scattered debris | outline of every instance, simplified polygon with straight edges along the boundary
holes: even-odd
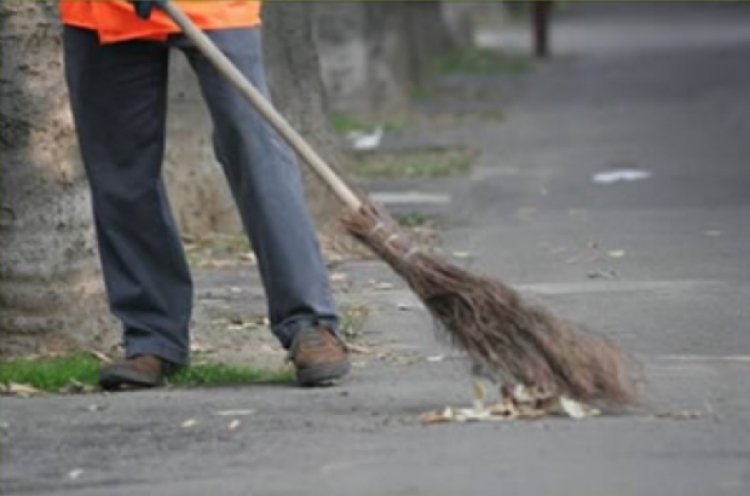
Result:
[[[8,382],[0,385],[0,394],[2,394],[24,398],[46,394],[42,391],[29,385],[12,382]]]
[[[441,362],[447,357],[444,355],[437,355],[433,356],[427,357],[426,361],[432,363],[436,363]]]
[[[256,265],[257,261],[255,255],[252,251],[248,252],[242,253],[239,256],[240,259],[249,263],[252,265]]]
[[[194,426],[198,423],[196,419],[189,419],[185,421],[181,424],[182,429],[183,428],[190,428]]]
[[[451,407],[446,407],[445,409],[439,412],[429,412],[424,414],[420,416],[420,420],[422,424],[427,425],[452,422],[456,420],[456,416]]]
[[[595,415],[599,415],[599,410],[588,408],[583,404],[564,396],[559,398],[559,405],[562,411],[563,411],[570,417],[576,419],[580,419]]]
[[[108,405],[103,403],[92,403],[87,407],[87,411],[92,412],[92,413],[102,411],[108,408]]]
[[[624,257],[626,252],[624,251],[626,250],[611,250],[606,252],[609,257],[617,259]]]
[[[369,307],[365,305],[355,304],[345,305],[342,309],[341,332],[345,339],[349,342],[356,340],[362,331],[369,315]]]
[[[468,251],[453,251],[452,254],[455,258],[462,259],[470,258],[472,255],[472,253]]]
[[[113,363],[111,362],[113,361],[110,357],[103,353],[93,349],[89,349],[88,352],[90,354],[96,358],[101,362],[105,364]]]
[[[390,290],[394,289],[394,284],[387,282],[382,282],[370,281],[370,286],[375,290]]]
[[[77,468],[68,472],[67,477],[71,480],[76,480],[80,478],[84,473],[84,469]]]
[[[347,347],[350,352],[358,354],[362,354],[366,355],[372,353],[372,349],[367,346],[359,344],[353,343],[347,343]]]
[[[68,385],[61,391],[66,394],[88,394],[94,392],[95,388],[91,385],[85,384],[75,379],[70,379]]]
[[[451,422],[488,421],[501,421],[515,419],[536,419],[556,415],[565,415],[574,419],[581,419],[600,415],[600,411],[566,397],[552,397],[519,385],[511,390],[504,389],[501,401],[489,407],[486,406],[486,393],[483,383],[479,381],[474,381],[473,386],[474,393],[473,408],[454,408],[449,406],[439,411],[428,412],[420,416],[420,420],[424,425]]]
[[[375,355],[377,359],[393,365],[406,366],[413,365],[422,362],[425,358],[417,351],[398,351],[391,349],[379,352]]]
[[[617,272],[614,270],[598,270],[587,273],[587,277],[590,279],[617,279]]]
[[[649,171],[637,169],[619,169],[611,171],[601,172],[593,175],[591,179],[594,182],[600,184],[612,184],[624,181],[629,182],[646,179],[653,175]]]
[[[703,417],[702,412],[698,411],[680,410],[674,411],[657,412],[655,416],[659,418],[667,418],[675,420],[684,420],[697,419]]]
[[[353,149],[358,150],[370,150],[377,149],[380,145],[384,132],[384,127],[380,124],[370,133],[359,131],[350,131],[346,136]]]
[[[232,331],[244,330],[253,329],[257,327],[257,324],[256,324],[252,322],[243,322],[245,323],[237,324],[231,324],[227,326],[227,330]]]
[[[228,429],[230,430],[234,430],[240,425],[240,421],[236,419],[233,419],[228,425]]]
[[[247,416],[251,415],[255,413],[255,411],[251,409],[240,409],[236,410],[226,410],[214,412],[214,415],[223,416]]]
[[[214,351],[214,349],[196,342],[194,341],[190,346],[190,351],[193,353],[210,353]]]

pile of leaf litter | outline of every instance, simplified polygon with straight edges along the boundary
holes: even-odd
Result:
[[[501,421],[528,419],[536,419],[552,416],[565,416],[575,419],[580,419],[602,415],[601,411],[564,396],[549,396],[521,385],[510,388],[501,388],[501,398],[499,402],[489,406],[486,401],[486,390],[481,382],[474,381],[474,403],[472,408],[456,408],[448,406],[441,410],[431,411],[423,414],[420,418],[422,424],[427,425],[456,422]]]

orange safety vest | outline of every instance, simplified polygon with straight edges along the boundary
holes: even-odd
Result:
[[[143,20],[135,14],[133,5],[126,1],[91,1],[61,0],[60,5],[61,18],[64,24],[98,31],[101,43],[108,43],[136,39],[145,39],[159,41],[166,40],[169,34],[180,32],[180,28],[159,9],[155,7],[149,20]],[[258,26],[261,22],[261,1],[244,1],[214,0],[202,1],[176,0],[175,2],[200,29],[223,29]]]

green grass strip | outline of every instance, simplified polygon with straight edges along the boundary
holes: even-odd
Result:
[[[0,383],[16,383],[31,386],[42,391],[58,392],[74,381],[91,386],[97,385],[101,362],[95,357],[85,354],[28,360],[20,359],[0,362]],[[177,386],[236,385],[258,383],[288,383],[294,381],[294,372],[290,367],[278,369],[269,369],[247,366],[243,367],[208,363],[201,363],[181,370],[169,378],[169,385]]]

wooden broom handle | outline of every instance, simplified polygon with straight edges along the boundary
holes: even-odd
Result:
[[[333,170],[294,129],[278,112],[272,105],[220,50],[207,35],[202,32],[184,13],[181,9],[170,1],[159,2],[159,5],[177,25],[181,27],[184,32],[210,62],[235,86],[281,135],[312,169],[331,189],[345,205],[354,210],[358,210],[363,203],[358,197]]]

